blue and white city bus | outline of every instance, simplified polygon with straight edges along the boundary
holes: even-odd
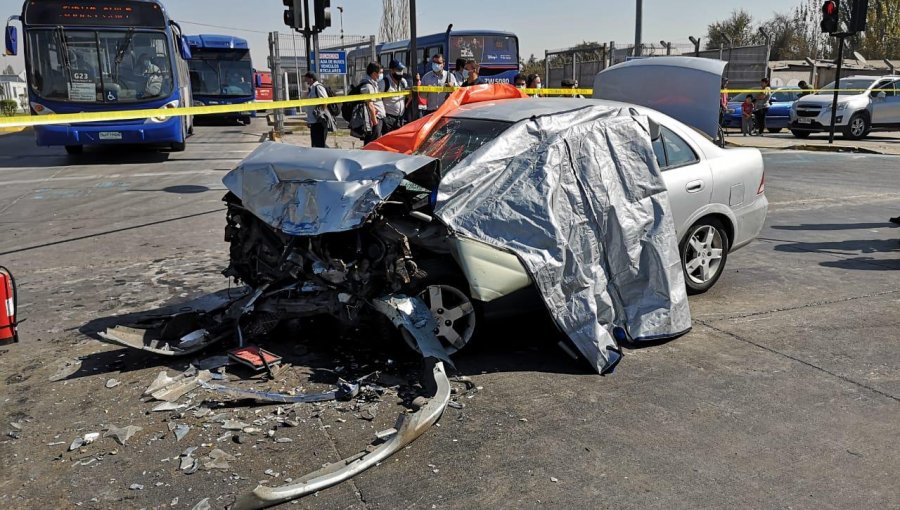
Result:
[[[179,26],[169,18],[162,4],[156,0],[29,0],[24,3],[22,14],[8,19],[6,31],[7,54],[17,54],[17,31],[10,21],[19,20],[22,26],[30,106],[33,115],[118,111],[140,109],[167,109],[191,105],[191,94],[187,60],[191,55]],[[126,143],[168,144],[175,151],[184,150],[187,136],[192,130],[192,118],[176,116],[134,120],[35,126],[37,144],[41,146],[64,146],[70,154],[81,153],[85,145],[121,144]]]
[[[189,63],[190,75],[194,106],[238,104],[253,102],[255,98],[253,83],[254,72],[248,44],[245,39],[224,35],[203,34],[186,36],[191,52],[191,59]],[[235,119],[246,124],[250,124],[252,112],[235,113],[218,115],[214,117]]]
[[[430,58],[436,54],[443,54],[447,70],[453,71],[457,59],[475,59],[480,65],[480,76],[486,83],[513,83],[515,75],[519,73],[519,53],[517,36],[509,32],[478,30],[453,30],[442,33],[417,37],[417,57],[415,62],[411,62],[409,57],[410,47],[409,40],[404,40],[381,44],[376,47],[376,54],[379,62],[386,70],[391,61],[396,59],[409,67],[408,73],[413,77],[417,71],[423,76],[430,68]],[[348,55],[348,73],[356,84],[364,78],[366,65],[371,61],[371,48],[352,50]]]

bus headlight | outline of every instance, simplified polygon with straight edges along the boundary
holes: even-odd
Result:
[[[174,109],[179,107],[179,100],[174,100],[162,106],[160,109]],[[171,117],[152,117],[147,120],[157,123],[161,123],[165,121]]]
[[[30,104],[33,111],[39,115],[45,115],[54,114],[55,112],[43,105],[39,103],[35,102],[31,102]]]

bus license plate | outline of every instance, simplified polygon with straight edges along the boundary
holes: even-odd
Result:
[[[99,140],[122,140],[124,135],[120,132],[99,132]]]

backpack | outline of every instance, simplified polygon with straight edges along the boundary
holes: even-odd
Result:
[[[353,112],[356,106],[362,104],[362,101],[349,101],[341,104],[341,115],[349,124],[353,117]],[[367,82],[363,81],[351,88],[348,92],[348,96],[361,94],[362,88]]]
[[[326,105],[329,112],[334,118],[342,113],[340,108],[341,108],[339,104],[334,103]],[[335,93],[331,87],[323,85],[327,94],[329,98],[335,97]]]

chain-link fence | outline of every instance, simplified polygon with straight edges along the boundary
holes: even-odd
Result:
[[[751,89],[759,87],[761,78],[767,77],[769,50],[768,45],[756,45],[732,48],[724,48],[700,51],[699,57],[717,59],[726,61],[725,77],[729,78],[729,89]]]
[[[590,87],[596,74],[607,67],[608,51],[606,44],[600,45],[582,45],[566,49],[549,51],[545,52],[545,71],[546,77],[545,82],[549,88],[559,88],[563,80],[574,80],[579,86]]]

